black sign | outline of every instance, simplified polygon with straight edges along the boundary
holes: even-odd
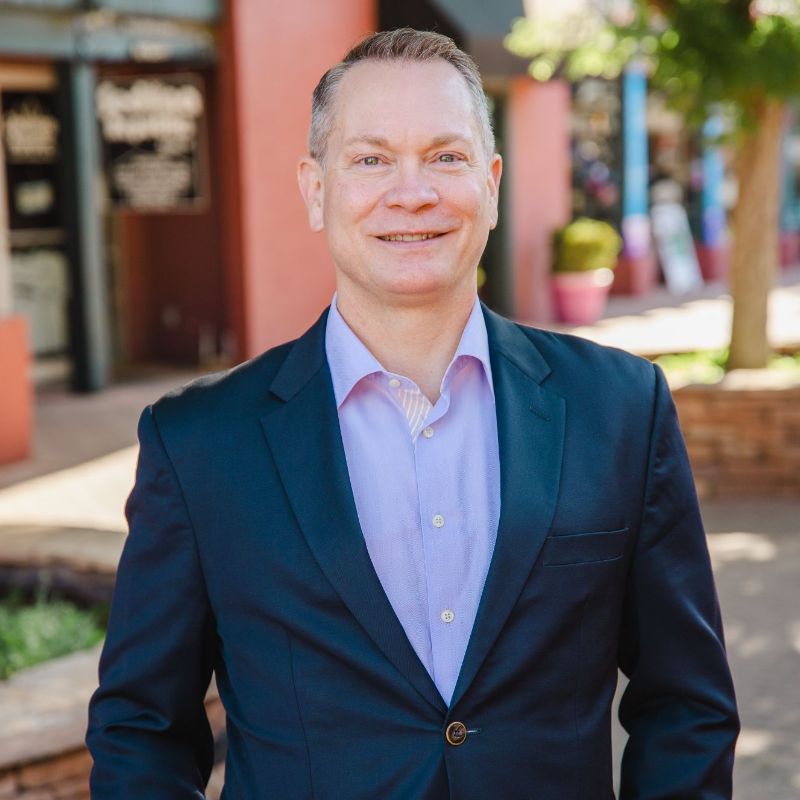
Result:
[[[205,133],[205,100],[202,81],[198,77],[186,74],[105,79],[99,83],[96,93],[97,112],[105,145],[107,174],[112,200],[116,206],[148,212],[186,209],[206,204],[207,147]]]
[[[59,226],[57,169],[59,150],[59,123],[55,113],[55,97],[51,92],[9,92],[2,93],[3,144],[5,160],[10,229],[14,230],[55,228]]]

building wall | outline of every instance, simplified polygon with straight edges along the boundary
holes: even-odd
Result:
[[[325,70],[340,59],[348,47],[377,26],[377,12],[375,0],[351,0],[346,3],[331,3],[324,0],[297,0],[291,4],[270,0],[242,0],[228,4],[228,15],[223,25],[219,77],[226,100],[222,114],[227,123],[225,138],[226,203],[223,222],[230,317],[239,338],[239,354],[247,357],[302,333],[330,300],[334,286],[333,271],[322,234],[310,234],[296,180],[296,164],[305,149],[312,90]]]
[[[511,81],[507,104],[506,179],[509,183],[510,239],[513,307],[514,317],[529,321],[541,321],[552,318],[549,291],[552,233],[569,221],[571,212],[570,179],[569,86],[561,82],[538,83],[527,77],[518,77]]]

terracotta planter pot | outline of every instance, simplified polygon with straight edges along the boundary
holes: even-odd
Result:
[[[698,243],[697,248],[698,259],[702,275],[705,282],[719,282],[723,281],[727,278],[730,256],[729,247],[726,245],[711,247]]]
[[[794,231],[782,231],[780,235],[779,246],[779,262],[782,268],[796,266],[800,261],[800,232]]]
[[[33,397],[30,373],[30,353],[28,345],[27,326],[26,321],[22,316],[0,317],[0,384],[3,388],[0,392],[0,464],[26,458],[30,453],[33,419]]]
[[[553,274],[552,281],[554,307],[557,319],[561,322],[578,325],[595,323],[603,314],[613,277],[613,272],[607,268],[577,272],[558,272]]]
[[[654,289],[658,282],[658,263],[654,252],[650,251],[643,255],[634,257],[623,254],[619,257],[611,290],[613,294],[639,296],[647,294]]]

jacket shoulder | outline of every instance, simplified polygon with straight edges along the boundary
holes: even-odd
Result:
[[[601,395],[624,393],[629,396],[652,399],[653,393],[659,380],[659,368],[649,360],[621,349],[600,344],[575,335],[555,332],[522,325],[516,325],[537,349],[550,367],[551,373],[548,380],[555,387],[579,387],[586,391],[597,392]]]
[[[183,429],[230,420],[249,412],[265,408],[269,401],[270,385],[286,359],[296,340],[279,345],[229,369],[205,375],[175,388],[164,395],[153,404],[153,416],[160,428],[166,427]]]

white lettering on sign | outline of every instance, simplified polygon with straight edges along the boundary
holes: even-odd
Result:
[[[55,161],[57,156],[59,123],[57,119],[45,111],[36,99],[26,99],[16,107],[8,111],[5,116],[5,140],[9,163],[47,163]]]
[[[172,159],[156,154],[136,154],[112,167],[113,180],[118,189],[123,192],[130,206],[136,208],[156,208],[173,206],[178,198],[189,190],[192,184],[192,169],[189,163]]]
[[[196,86],[188,83],[175,85],[152,79],[138,79],[129,86],[123,86],[107,81],[100,82],[96,93],[97,109],[105,140],[109,142],[121,142],[135,145],[148,140],[170,140],[174,142],[188,143],[196,136],[198,121],[203,112],[203,96]]]

